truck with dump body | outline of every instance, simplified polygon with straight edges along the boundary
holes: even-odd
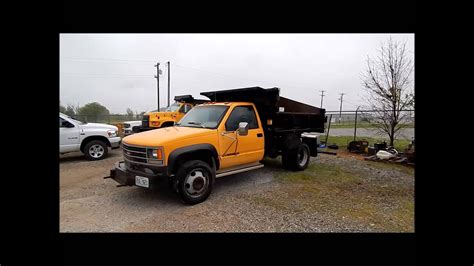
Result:
[[[174,98],[175,102],[169,106],[166,110],[162,112],[158,111],[150,112],[144,115],[143,114],[142,123],[137,132],[141,132],[164,127],[173,126],[175,122],[179,121],[183,116],[197,104],[200,104],[206,102],[206,100],[194,99],[192,95],[181,95]]]
[[[162,181],[166,181],[171,189],[179,194],[182,200],[188,204],[195,204],[204,201],[210,195],[216,178],[261,168],[264,156],[275,158],[281,155],[284,168],[295,171],[306,170],[311,158],[317,156],[317,144],[314,135],[307,133],[324,132],[326,119],[325,110],[305,104],[280,96],[279,88],[264,89],[260,87],[253,87],[229,90],[202,92],[211,101],[195,106],[174,126],[135,134],[124,138],[122,144],[124,161],[117,162],[107,178],[112,178],[122,186],[138,186],[149,188],[157,187]]]

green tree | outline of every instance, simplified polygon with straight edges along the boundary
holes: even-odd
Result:
[[[93,102],[85,105],[79,108],[78,115],[80,115],[82,119],[86,119],[86,121],[97,121],[102,118],[102,119],[110,114],[109,110],[104,106],[97,102]]]

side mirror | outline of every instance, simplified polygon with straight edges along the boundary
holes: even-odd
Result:
[[[68,128],[72,128],[75,126],[73,124],[67,121],[63,121],[62,123],[62,127]]]
[[[242,136],[244,136],[248,135],[249,124],[246,122],[240,122],[239,125],[238,130],[238,134]]]

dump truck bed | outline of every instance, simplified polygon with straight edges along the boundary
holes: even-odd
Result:
[[[237,101],[244,102],[251,102],[256,105],[259,115],[266,133],[274,133],[291,131],[300,133],[303,132],[324,132],[324,124],[326,121],[325,110],[280,96],[280,88],[272,88],[266,89],[259,87],[252,87],[248,88],[243,88],[217,91],[203,92],[200,94],[207,97],[212,101],[217,102],[233,102]]]
[[[181,95],[179,96],[175,96],[174,100],[177,102],[182,102],[194,104],[201,104],[207,102],[208,102],[208,100],[200,99],[196,99],[191,95]]]

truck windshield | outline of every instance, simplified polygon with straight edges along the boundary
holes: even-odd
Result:
[[[177,126],[194,127],[198,127],[215,129],[218,125],[224,114],[227,109],[227,106],[219,105],[215,105],[213,106],[198,106],[191,109],[176,125]]]
[[[74,121],[79,124],[84,125],[82,124],[87,124],[87,122],[85,121],[80,120],[77,118],[73,118],[69,116],[67,116],[68,118]]]
[[[165,111],[168,112],[173,112],[178,111],[180,107],[179,103],[175,103],[177,102],[174,103],[167,108],[166,109]]]

